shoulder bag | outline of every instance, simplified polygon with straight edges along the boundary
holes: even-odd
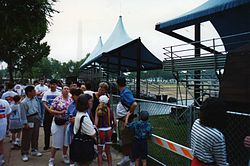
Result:
[[[91,161],[95,158],[94,144],[94,140],[92,137],[81,132],[82,124],[83,120],[85,116],[82,116],[80,120],[80,126],[77,133],[74,136],[70,145],[70,160],[75,161],[73,162],[85,163]]]

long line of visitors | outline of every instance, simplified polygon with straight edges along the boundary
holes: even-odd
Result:
[[[2,99],[0,99],[1,114],[0,121],[2,120],[0,134],[0,165],[4,165],[3,150],[3,142],[5,135],[11,132],[12,149],[21,149],[21,159],[25,162],[29,161],[30,154],[36,157],[43,156],[38,148],[39,128],[43,126],[44,132],[44,151],[50,150],[51,154],[48,163],[49,166],[54,166],[56,153],[60,148],[63,151],[62,160],[65,164],[73,166],[77,163],[79,165],[88,165],[97,157],[99,166],[103,166],[103,159],[107,160],[107,165],[112,166],[112,158],[110,150],[110,146],[112,142],[113,129],[117,126],[116,121],[116,117],[114,113],[110,108],[109,97],[107,93],[109,87],[107,83],[103,82],[100,83],[97,92],[91,91],[91,84],[87,82],[79,87],[75,84],[68,85],[64,85],[58,88],[58,81],[53,79],[46,85],[42,78],[38,85],[28,85],[25,88],[18,84],[15,87],[15,91],[13,91],[13,84],[9,83],[7,86],[7,91],[2,94]],[[118,109],[120,127],[119,131],[122,139],[122,149],[125,156],[117,165],[122,165],[131,160],[130,165],[139,165],[139,159],[142,159],[143,165],[146,165],[147,149],[145,145],[151,133],[151,127],[147,120],[149,115],[145,111],[141,113],[141,124],[132,123],[132,116],[137,105],[130,90],[126,87],[126,82],[125,78],[118,78],[117,82],[121,93],[121,101]],[[132,133],[129,128],[134,129],[138,134],[134,137],[137,142],[134,146],[134,150],[132,150],[133,135],[127,133]],[[143,144],[138,144],[143,140]],[[127,143],[126,140],[131,139]]]

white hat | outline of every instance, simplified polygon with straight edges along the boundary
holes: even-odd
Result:
[[[105,95],[103,95],[99,97],[99,102],[101,103],[102,102],[106,104],[109,102],[109,98]]]

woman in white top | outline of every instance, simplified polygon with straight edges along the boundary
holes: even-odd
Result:
[[[75,118],[74,129],[74,134],[76,134],[77,133],[79,128],[81,127],[81,131],[80,132],[89,136],[90,136],[95,139],[95,137],[96,131],[92,122],[87,112],[91,109],[93,104],[93,100],[91,96],[87,94],[84,94],[80,95],[77,101],[76,108],[78,111]],[[82,166],[88,166],[90,163],[94,158],[92,160],[86,159],[85,160],[86,154],[81,154],[82,158],[82,161],[77,165]],[[91,149],[86,149],[89,150],[88,153],[93,153],[94,147],[89,148]],[[82,124],[80,124],[80,121],[83,116],[84,116]]]

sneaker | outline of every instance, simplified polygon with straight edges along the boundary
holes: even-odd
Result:
[[[14,144],[13,144],[15,149],[17,149],[21,146],[20,145],[18,141],[15,141]]]
[[[35,149],[31,151],[31,155],[34,156],[38,157],[42,156],[42,152],[41,154],[37,149]]]
[[[5,164],[5,160],[1,159],[3,160],[0,160],[0,166],[4,165]]]
[[[54,166],[54,160],[52,159],[50,159],[48,163],[48,166]]]
[[[130,161],[130,160],[128,156],[124,156],[117,164],[117,166],[122,166]]]
[[[22,154],[22,159],[25,163],[26,162],[29,160],[28,155],[24,154],[23,156]]]
[[[102,155],[102,159],[103,161],[107,161],[107,156],[104,152]]]
[[[67,155],[63,156],[62,155],[62,159],[64,163],[68,165],[69,163],[70,165],[70,161]]]
[[[135,166],[135,162],[130,162],[130,165],[128,166]]]
[[[18,147],[22,146],[21,145],[21,143],[20,139],[16,139],[16,142],[15,142]]]

